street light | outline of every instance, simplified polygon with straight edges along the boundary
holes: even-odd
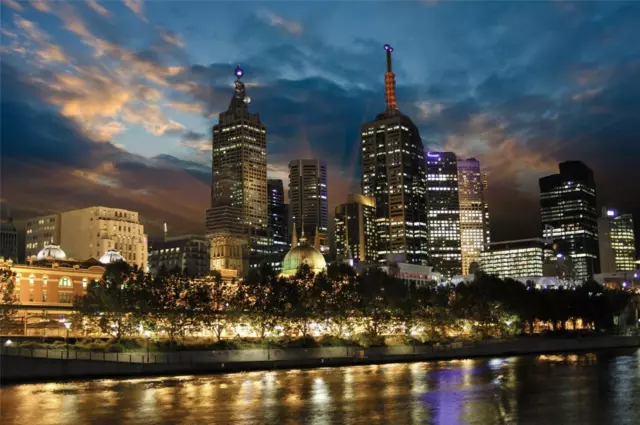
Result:
[[[149,349],[151,332],[149,330],[145,330],[144,333],[145,339],[146,337],[147,359],[147,363],[149,363]]]

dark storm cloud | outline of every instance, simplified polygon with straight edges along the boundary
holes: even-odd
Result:
[[[2,161],[21,160],[41,160],[61,165],[90,168],[97,165],[101,160],[119,156],[121,151],[110,144],[97,144],[87,137],[75,123],[63,117],[43,100],[39,87],[29,83],[17,70],[4,61],[0,66],[1,72],[1,80],[2,102],[0,110],[1,118]]]

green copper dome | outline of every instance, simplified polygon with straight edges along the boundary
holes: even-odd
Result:
[[[302,244],[291,249],[286,255],[282,264],[282,271],[281,275],[287,277],[292,276],[296,274],[300,265],[307,264],[314,273],[317,274],[326,268],[326,262],[322,254],[318,250],[304,242]]]

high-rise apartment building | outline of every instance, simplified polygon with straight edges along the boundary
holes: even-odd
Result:
[[[373,198],[357,194],[350,194],[346,203],[340,205],[335,208],[335,236],[336,256],[339,261],[352,261],[353,263],[364,262],[371,263],[376,262],[377,258],[376,243],[375,239],[376,235],[375,216],[375,201]]]
[[[209,241],[205,237],[198,235],[180,235],[182,236],[167,237],[165,240],[151,243],[149,247],[149,271],[156,274],[163,266],[167,271],[176,268],[185,271],[190,276],[203,276],[208,274],[210,269]]]
[[[386,44],[387,71],[385,75],[385,87],[386,109],[371,122],[363,124],[361,128],[361,147],[362,169],[361,183],[363,195],[374,198],[376,207],[376,227],[377,261],[385,265],[392,256],[395,261],[417,264],[427,264],[426,192],[425,177],[424,150],[419,131],[410,118],[399,111],[396,101],[395,78],[392,68],[391,54],[394,49]]]
[[[117,250],[127,263],[140,266],[145,271],[147,266],[148,243],[143,224],[139,223],[139,217],[137,212],[122,209],[98,206],[60,213],[60,245],[68,257],[82,262],[90,258],[100,259],[108,250]]]
[[[635,238],[632,215],[630,214],[621,214],[616,210],[609,208],[603,208],[602,213],[602,217],[598,218],[598,233],[601,273],[606,273],[636,270],[636,261]]]
[[[489,214],[486,193],[486,174],[481,173],[480,164],[477,159],[471,158],[469,159],[458,159],[458,191],[460,214],[460,236],[462,260],[462,275],[469,274],[473,263],[479,264],[481,253],[486,245],[490,243]]]
[[[461,235],[460,222],[460,207],[458,191],[458,172],[456,155],[450,152],[426,152],[427,213],[428,241],[429,259],[435,270],[449,278],[462,273]]]
[[[269,244],[267,235],[268,217],[267,184],[266,127],[261,123],[259,114],[249,112],[250,99],[246,94],[245,84],[241,80],[244,71],[238,66],[235,71],[236,80],[234,93],[227,110],[219,114],[219,122],[212,129],[212,165],[211,208],[207,210],[206,233],[211,240],[211,269],[234,269],[240,276],[247,273],[249,263],[257,263],[264,259],[269,250]]]
[[[290,248],[289,244],[288,227],[288,206],[285,202],[283,181],[278,179],[268,179],[268,213],[269,237],[272,244],[271,249],[269,262],[275,270],[280,271],[282,260]]]
[[[328,255],[329,251],[328,236],[328,209],[327,186],[327,167],[324,161],[313,159],[300,159],[289,161],[289,207],[291,218],[291,224],[300,236],[304,225],[304,233],[311,245],[324,255]]]
[[[33,218],[26,220],[25,225],[25,255],[26,259],[36,256],[45,246],[51,244],[60,245],[60,214],[54,214]]]
[[[592,170],[580,161],[567,161],[559,165],[560,173],[544,177],[539,180],[540,194],[541,218],[543,237],[553,239],[560,253],[571,257],[573,263],[575,280],[584,281],[594,274],[599,272],[598,238],[596,204],[596,186]]]

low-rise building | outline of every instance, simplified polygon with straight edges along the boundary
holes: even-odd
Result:
[[[484,252],[481,253],[481,262],[480,266],[481,270],[488,274],[496,275],[503,278],[541,277],[545,275],[545,265],[551,261],[554,254],[553,248],[549,240],[538,238],[532,238],[499,242],[495,242],[488,244]]]
[[[208,274],[210,270],[209,240],[203,236],[197,235],[181,235],[183,236],[167,237],[164,241],[151,243],[149,251],[149,271],[156,274],[163,266],[168,270],[176,268],[185,271],[191,276],[203,276]]]
[[[10,259],[15,262],[18,260],[18,232],[14,224],[12,219],[3,219],[0,223],[0,256],[6,259]]]

